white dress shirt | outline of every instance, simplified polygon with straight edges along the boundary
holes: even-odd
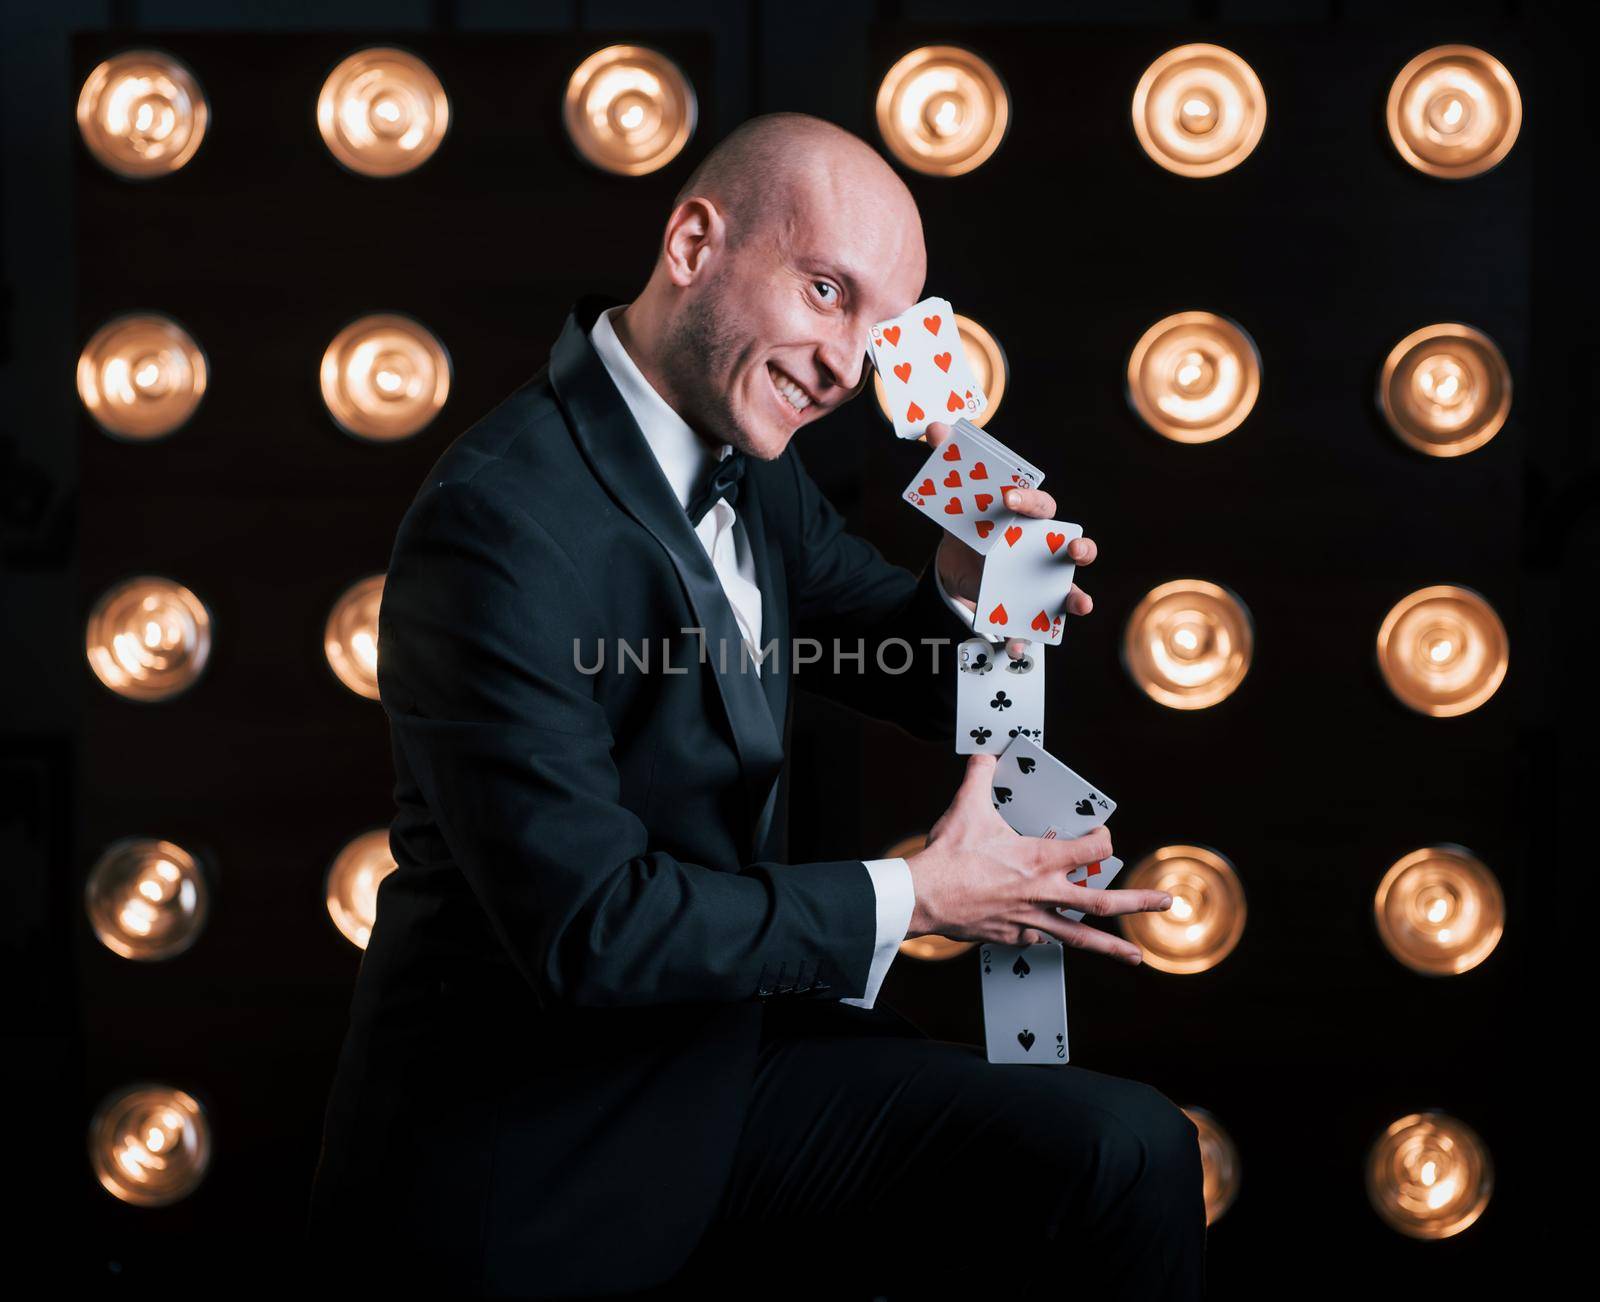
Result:
[[[637,423],[681,505],[686,506],[712,465],[732,452],[728,443],[713,451],[649,383],[620,342],[610,318],[624,308],[616,306],[599,314],[589,339]],[[694,529],[723,587],[758,674],[762,607],[746,530],[732,506],[720,497]],[[863,861],[875,891],[877,936],[863,997],[842,999],[842,1003],[870,1009],[909,926],[915,903],[914,886],[904,857]],[[953,600],[939,581],[938,588],[947,605],[970,629],[975,615]]]

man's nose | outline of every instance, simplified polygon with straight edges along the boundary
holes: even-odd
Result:
[[[826,342],[819,350],[819,359],[834,383],[847,391],[846,397],[855,397],[867,380],[867,339],[852,332]]]

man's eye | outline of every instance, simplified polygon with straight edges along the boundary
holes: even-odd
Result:
[[[831,283],[823,281],[815,281],[814,286],[820,291],[827,291],[837,295],[837,291]],[[833,301],[824,295],[825,301]]]

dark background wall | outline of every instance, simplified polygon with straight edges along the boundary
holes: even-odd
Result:
[[[1466,1289],[1555,1243],[1546,1110],[1557,1104],[1570,1027],[1547,1011],[1567,991],[1577,900],[1558,896],[1577,864],[1580,661],[1597,542],[1583,213],[1569,192],[1587,106],[1574,27],[1556,5],[884,4],[198,4],[169,2],[10,9],[0,87],[5,99],[0,537],[6,565],[2,803],[15,1014],[3,1029],[7,1062],[35,1121],[24,1140],[75,1229],[68,1264],[90,1282],[184,1286],[291,1268],[329,1078],[358,958],[321,909],[321,873],[346,838],[388,820],[391,776],[382,708],[340,688],[320,658],[321,620],[346,584],[384,568],[398,518],[438,452],[541,364],[573,298],[591,288],[628,296],[644,280],[671,193],[710,144],[752,112],[814,111],[877,142],[871,96],[892,59],[915,45],[954,40],[984,53],[1010,85],[1014,127],[989,164],[953,181],[906,174],[924,213],[930,287],[997,334],[1011,361],[1011,387],[992,429],[1045,469],[1064,517],[1082,522],[1104,554],[1085,580],[1098,606],[1050,659],[1049,748],[1117,795],[1116,846],[1129,862],[1171,841],[1215,845],[1239,867],[1251,911],[1241,947],[1213,972],[1184,978],[1074,957],[1068,975],[1074,1059],[1212,1110],[1241,1146],[1243,1193],[1210,1237],[1216,1296],[1275,1277]],[[878,854],[939,816],[961,770],[958,757],[817,702],[797,713],[790,806],[795,860]],[[1499,169],[1463,185],[1433,182],[1399,163],[1381,126],[1388,81],[1413,53],[1446,40],[1480,44],[1508,64],[1525,98],[1523,138]],[[1505,351],[1517,385],[1509,427],[1483,450],[1449,462],[1408,454],[1372,413],[1372,379],[1389,345],[1417,326],[1445,319],[1478,325]],[[703,119],[687,152],[661,174],[625,181],[580,165],[562,137],[557,106],[567,70],[592,48],[638,38],[676,57],[697,86]],[[1165,443],[1138,425],[1121,394],[1126,351],[1154,319],[1193,306],[1227,313],[1251,331],[1263,355],[1263,396],[1239,431],[1201,448]],[[1266,86],[1268,129],[1246,164],[1215,181],[1182,181],[1148,162],[1127,125],[1131,88],[1156,54],[1186,40],[1214,40],[1244,54]],[[1464,583],[1489,597],[1511,630],[1511,674],[1489,705],[1458,720],[1424,720],[1391,702],[1371,662],[1376,624],[1400,595],[1436,581]],[[1259,657],[1240,691],[1218,709],[1179,714],[1141,697],[1116,662],[1123,619],[1149,586],[1188,575],[1227,583],[1255,615]],[[153,43],[188,61],[212,99],[213,131],[188,168],[151,186],[125,184],[88,159],[71,121],[76,88],[102,56]],[[353,48],[389,40],[423,55],[452,96],[451,136],[411,176],[379,183],[342,172],[317,140],[311,109],[326,70]],[[1439,840],[1465,843],[1493,867],[1508,895],[1507,937],[1483,967],[1450,981],[1420,979],[1386,955],[1370,923],[1372,888],[1401,853]],[[78,410],[71,372],[80,345],[112,313],[142,306],[172,313],[203,342],[214,379],[194,424],[146,448],[106,439]],[[455,369],[449,405],[421,438],[371,447],[340,434],[320,405],[315,362],[351,316],[387,308],[413,313],[446,343]],[[82,660],[82,615],[99,591],[135,569],[175,574],[213,605],[218,647],[198,688],[166,707],[134,707],[99,688]],[[171,964],[129,965],[95,943],[79,904],[84,873],[107,841],[137,831],[204,848],[215,867],[214,916],[199,945]],[[1360,1182],[1367,1144],[1392,1118],[1431,1105],[1463,1117],[1491,1146],[1498,1190],[1479,1225],[1441,1245],[1402,1240],[1368,1209]],[[208,1105],[218,1141],[211,1174],[191,1199],[159,1212],[122,1207],[95,1185],[82,1152],[87,1115],[108,1090],[146,1076],[191,1087]],[[806,434],[801,452],[838,507],[894,560],[920,566],[937,540],[894,496],[918,463],[865,400]],[[981,1040],[972,955],[941,965],[897,960],[882,997],[938,1036]]]

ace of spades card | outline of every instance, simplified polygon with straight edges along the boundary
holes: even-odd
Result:
[[[1083,535],[1082,527],[1074,523],[1021,517],[998,531],[998,539],[985,555],[972,631],[998,639],[1017,637],[1054,646],[1061,642],[1076,563],[1069,556],[1069,543]]]

